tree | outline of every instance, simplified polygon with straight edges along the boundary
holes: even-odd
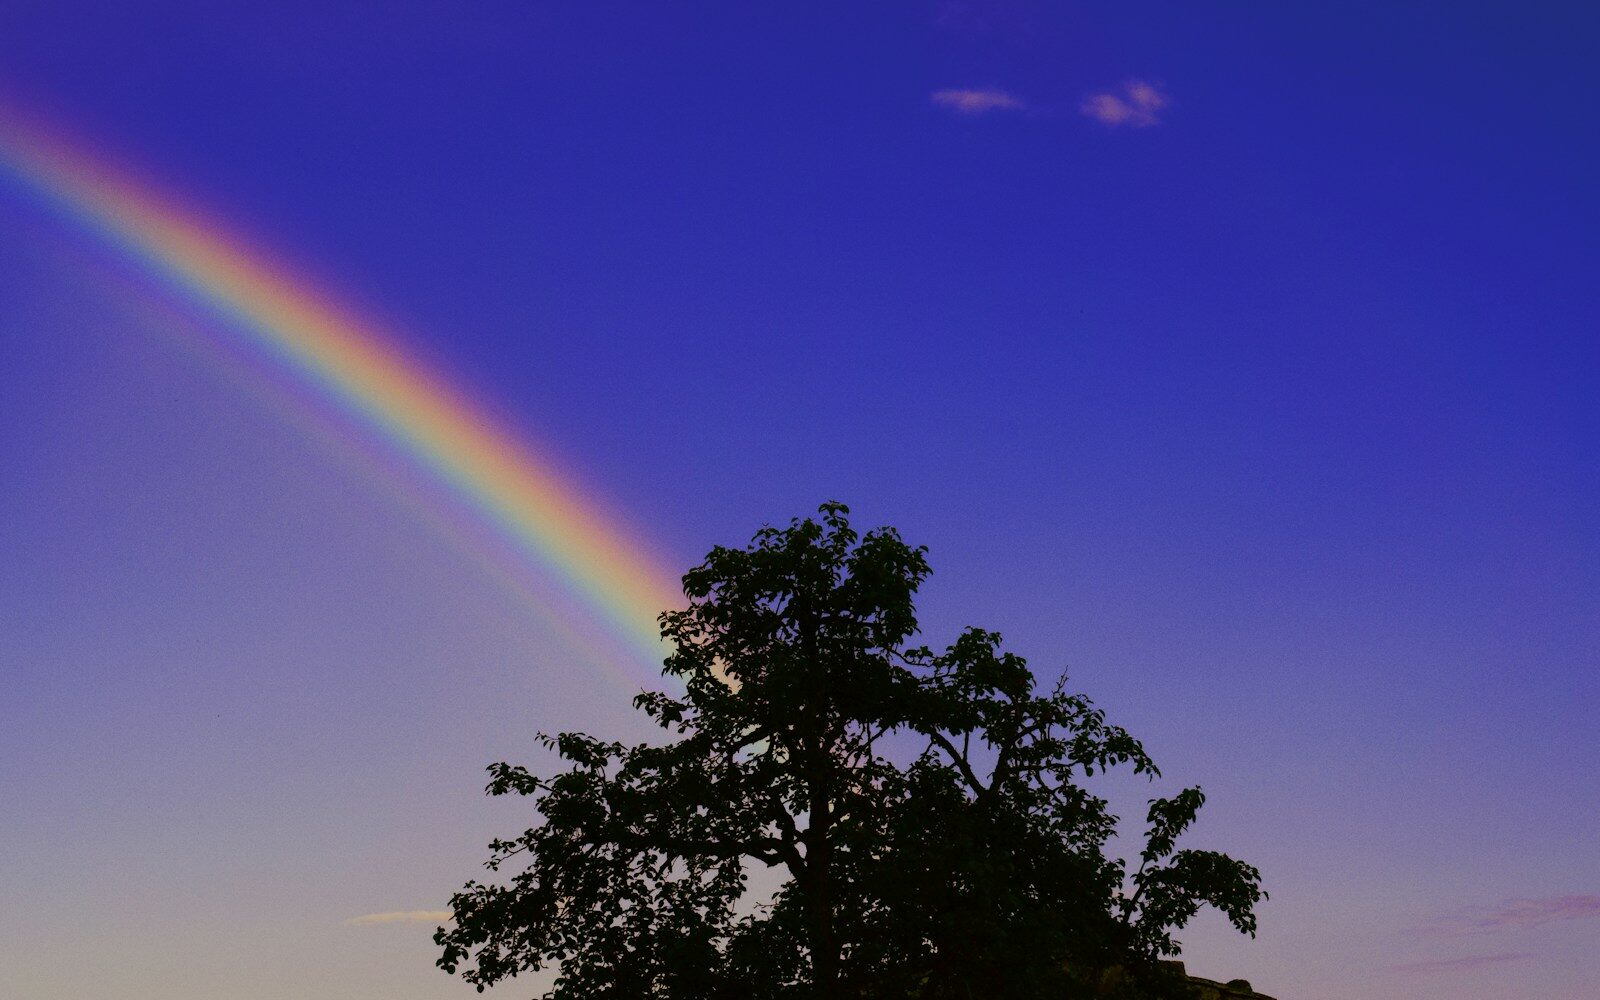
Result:
[[[907,645],[918,630],[913,598],[929,572],[925,549],[908,545],[889,527],[858,535],[835,502],[785,528],[763,528],[745,549],[717,547],[683,578],[688,607],[661,615],[662,634],[674,647],[663,672],[682,681],[683,696],[643,693],[634,702],[665,731],[662,743],[628,746],[575,733],[539,737],[568,767],[549,779],[505,763],[491,765],[488,793],[529,795],[541,820],[519,836],[490,844],[490,872],[516,867],[505,882],[471,882],[452,898],[454,925],[438,929],[439,967],[483,988],[530,970],[557,969],[551,1000],[867,998],[1066,997],[1112,992],[1153,997],[1173,990],[1157,960],[1180,950],[1172,935],[1205,904],[1217,907],[1243,933],[1255,934],[1254,904],[1263,898],[1256,869],[1218,853],[1175,848],[1204,801],[1197,787],[1149,803],[1147,841],[1134,871],[1106,852],[1118,820],[1081,780],[1117,766],[1153,777],[1159,773],[1139,742],[1062,684],[1042,693],[1024,659],[1002,650],[998,634],[970,628],[942,653]],[[750,887],[752,872],[765,868],[779,877],[771,897]]]

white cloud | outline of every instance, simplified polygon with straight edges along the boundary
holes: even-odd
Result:
[[[392,911],[366,914],[348,919],[344,924],[352,926],[364,926],[397,923],[426,923],[439,924],[448,922],[454,916],[451,910],[412,910],[410,911]]]
[[[979,115],[998,110],[1020,111],[1025,109],[1025,104],[1013,95],[996,88],[974,89],[944,89],[936,91],[930,97],[935,105],[962,115]]]
[[[1160,123],[1159,113],[1169,104],[1169,99],[1159,87],[1146,81],[1135,80],[1125,83],[1120,90],[1093,94],[1087,97],[1080,107],[1081,113],[1109,127],[1149,127]]]

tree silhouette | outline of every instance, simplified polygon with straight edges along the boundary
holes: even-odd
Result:
[[[858,535],[836,502],[785,528],[763,528],[745,549],[717,547],[683,579],[688,608],[662,614],[662,634],[674,644],[664,672],[681,680],[684,696],[644,693],[634,700],[666,733],[660,744],[628,746],[575,733],[539,737],[569,768],[549,779],[501,762],[490,767],[489,793],[530,795],[541,820],[517,838],[492,842],[488,870],[516,869],[503,884],[468,883],[452,900],[454,925],[437,930],[438,966],[482,988],[533,969],[555,968],[551,1000],[1042,997],[1169,995],[1177,986],[1156,960],[1179,951],[1171,934],[1207,903],[1252,936],[1260,892],[1258,871],[1223,854],[1175,848],[1204,800],[1197,787],[1149,803],[1147,840],[1135,871],[1107,853],[1117,820],[1081,779],[1120,765],[1153,777],[1159,772],[1138,741],[1060,685],[1042,693],[1023,659],[1001,650],[999,635],[971,628],[942,653],[906,645],[917,630],[913,598],[929,571],[923,548],[909,546],[889,527]],[[780,878],[771,894],[750,887],[751,873],[765,867]]]

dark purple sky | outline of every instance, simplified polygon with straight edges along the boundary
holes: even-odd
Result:
[[[1254,943],[1203,917],[1186,937],[1191,969],[1293,1000],[1587,998],[1599,993],[1600,680],[1600,284],[1597,280],[1600,17],[1577,4],[436,4],[319,4],[21,3],[0,13],[0,104],[23,108],[256,239],[443,365],[575,471],[622,526],[679,565],[832,497],[932,548],[925,631],[938,643],[968,623],[997,629],[1047,677],[1062,671],[1142,737],[1176,784],[1200,782],[1212,799],[1194,839],[1258,863],[1271,893]],[[345,923],[364,914],[437,909],[520,813],[478,797],[487,760],[532,757],[534,728],[578,727],[631,737],[625,694],[582,666],[540,620],[261,386],[240,382],[188,344],[212,317],[175,312],[94,243],[0,186],[0,994],[32,998],[435,998],[469,992],[431,969],[430,922]]]

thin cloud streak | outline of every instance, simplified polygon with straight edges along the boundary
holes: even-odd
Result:
[[[1005,91],[995,88],[965,89],[951,88],[936,91],[930,95],[931,102],[937,106],[961,115],[975,116],[995,111],[1022,111],[1027,106],[1019,99]]]
[[[1133,80],[1123,85],[1120,91],[1110,91],[1093,94],[1087,97],[1079,108],[1082,114],[1109,127],[1127,127],[1142,128],[1160,124],[1159,112],[1171,102],[1166,94],[1154,84],[1140,80]]]
[[[452,911],[418,910],[409,911],[392,911],[367,914],[347,919],[344,923],[348,926],[367,926],[400,923],[429,923],[438,924],[448,922],[453,916]]]
[[[1573,894],[1560,896],[1539,898],[1522,898],[1510,900],[1489,911],[1460,918],[1443,920],[1426,928],[1427,932],[1448,936],[1470,935],[1536,927],[1559,922],[1600,917],[1600,895],[1588,894]]]
[[[1452,959],[1428,960],[1397,964],[1389,966],[1390,971],[1412,973],[1423,973],[1444,972],[1477,968],[1485,966],[1529,959],[1535,957],[1533,953],[1521,952],[1466,956]]]

